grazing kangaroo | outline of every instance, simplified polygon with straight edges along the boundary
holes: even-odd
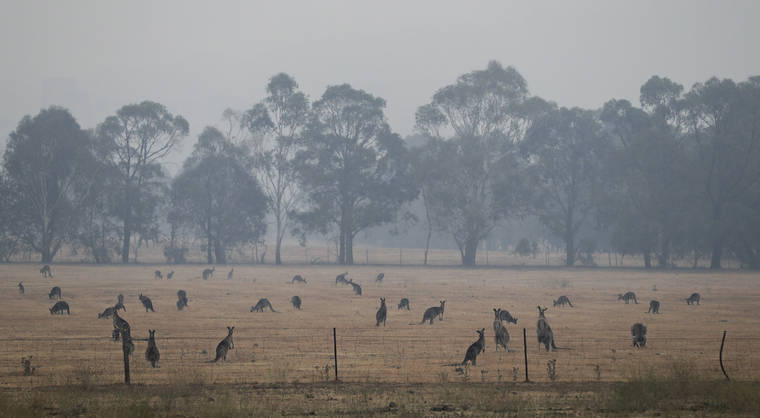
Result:
[[[215,267],[210,268],[212,269],[204,269],[202,273],[202,276],[203,280],[207,280],[212,277],[215,270]]]
[[[152,367],[155,368],[159,367],[158,363],[160,358],[160,353],[157,347],[155,339],[155,334],[156,330],[149,330],[149,334],[148,345],[145,353],[145,357],[148,362],[150,362]]]
[[[53,307],[49,309],[52,315],[53,314],[61,314],[62,316],[64,309],[68,315],[70,315],[70,311],[69,306],[66,301],[57,301]]]
[[[348,284],[348,279],[347,281],[346,277],[348,273],[349,272],[345,272],[336,276],[335,282],[336,286],[338,283]]]
[[[227,276],[227,280],[231,280],[233,278],[234,272],[234,268],[233,268],[228,272]]]
[[[618,294],[618,296],[617,300],[624,300],[626,304],[629,304],[630,300],[633,300],[635,304],[639,304],[638,303],[636,296],[634,292],[629,291],[624,294]]]
[[[116,307],[114,306],[110,306],[112,307],[107,307],[103,312],[98,314],[98,319],[106,318],[106,319],[111,317],[113,316],[115,311],[116,311]]]
[[[397,309],[397,310],[404,309],[410,310],[410,303],[408,298],[402,298],[399,303]]]
[[[307,280],[300,275],[296,275],[292,278],[291,283],[291,284],[298,283],[302,283],[307,284]]]
[[[691,304],[696,303],[698,305],[700,304],[701,296],[699,293],[694,293],[690,295],[690,297],[685,299],[685,300],[688,305],[693,305]]]
[[[503,309],[499,309],[499,316],[500,320],[506,321],[508,323],[512,323],[517,324],[518,320],[518,318],[512,316],[509,312],[509,311]]]
[[[141,294],[139,296],[139,300],[140,300],[148,313],[149,309],[151,312],[155,312],[152,302],[150,298]]]
[[[636,323],[632,326],[631,331],[632,339],[634,347],[645,347],[647,338],[646,337],[647,330],[646,326],[640,323]]]
[[[44,265],[40,270],[41,275],[44,277],[48,277],[52,278],[53,276],[51,269],[49,265]]]
[[[18,285],[19,292],[22,296],[25,292],[25,290],[23,285],[22,282],[19,282]]]
[[[53,299],[55,297],[60,300],[62,296],[61,288],[57,286],[53,286],[55,287],[52,287],[49,293],[49,299]]]
[[[537,323],[537,329],[538,349],[540,353],[541,344],[544,344],[547,352],[551,350],[552,351],[558,349],[563,349],[565,348],[555,346],[555,342],[553,332],[545,317],[545,312],[549,308],[543,308],[543,309],[539,306],[537,306],[539,313],[539,317]]]
[[[167,272],[166,278],[168,279],[172,279],[174,274],[174,271],[173,270],[168,273]]]
[[[385,328],[386,324],[387,314],[386,299],[384,298],[380,298],[381,304],[381,305],[376,314],[376,326],[380,326],[381,321]]]
[[[656,300],[652,300],[650,301],[649,310],[648,309],[647,313],[652,313],[659,314],[660,302]]]
[[[443,316],[445,303],[445,299],[444,301],[440,301],[440,307],[431,307],[426,309],[423,315],[422,321],[419,323],[421,324],[427,321],[432,325],[437,316],[441,322],[443,320]]]
[[[257,303],[255,306],[252,306],[250,312],[262,312],[268,307],[272,312],[276,312],[273,308],[270,302],[267,298],[261,298]]]
[[[493,323],[494,333],[494,337],[496,350],[497,352],[500,345],[508,352],[513,352],[508,348],[508,344],[510,337],[506,327],[502,322],[500,312],[502,310],[494,308],[494,313],[495,317]]]
[[[566,304],[572,307],[573,307],[572,303],[566,295],[561,295],[558,299],[553,301],[553,305],[554,307],[559,306],[563,306],[563,308]]]
[[[163,279],[163,276],[161,271],[159,270],[155,270],[154,274],[154,278],[157,279]]]
[[[471,362],[472,366],[476,366],[476,358],[480,353],[485,351],[485,341],[484,334],[485,328],[476,331],[479,336],[478,340],[469,346],[466,352],[465,357],[461,365],[465,365],[469,361]]]
[[[178,310],[182,310],[184,307],[188,306],[188,300],[186,292],[184,290],[180,290],[177,292],[178,300],[176,303]]]
[[[298,296],[292,296],[290,300],[291,303],[295,309],[300,310],[301,310],[301,306],[302,302],[301,298]]]
[[[380,282],[381,284],[384,278],[384,273],[382,272],[378,274],[375,280],[375,282]]]
[[[120,309],[126,311],[126,309],[123,303],[124,301],[124,296],[123,294],[119,294],[117,298],[117,304],[115,305],[115,309],[118,310]]]
[[[356,295],[362,295],[362,291],[361,286],[355,283],[351,280],[348,280],[348,284],[349,284],[352,286],[353,290]]]
[[[221,359],[222,361],[226,361],[226,357],[229,350],[234,348],[233,337],[234,326],[232,327],[227,327],[228,331],[228,335],[217,345],[216,350],[216,356],[213,362],[217,362]]]

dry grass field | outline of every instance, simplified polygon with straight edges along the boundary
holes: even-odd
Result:
[[[111,266],[53,265],[54,278],[41,278],[36,264],[15,264],[0,266],[0,383],[5,390],[110,385],[123,381],[121,345],[110,340],[113,321],[96,317],[123,292],[127,311],[122,316],[131,323],[133,338],[147,338],[148,329],[154,329],[161,354],[160,368],[152,369],[143,356],[147,343],[138,340],[132,360],[132,383],[163,387],[249,385],[288,385],[318,387],[333,378],[332,327],[337,328],[339,371],[341,381],[364,385],[437,383],[439,388],[518,382],[524,379],[522,328],[527,329],[530,380],[539,384],[602,385],[628,381],[634,376],[688,373],[708,380],[721,378],[718,355],[723,329],[728,331],[725,355],[727,372],[734,380],[755,381],[760,355],[755,348],[760,340],[760,276],[747,272],[667,271],[543,268],[477,269],[374,266],[235,266],[233,280],[226,280],[229,267],[218,267],[211,281],[201,280],[201,265],[168,266],[164,265]],[[507,309],[520,320],[508,326],[513,352],[494,351],[492,322],[494,306]],[[569,348],[549,353],[537,350],[535,328],[538,304],[549,307],[546,315],[559,346]],[[477,366],[458,369],[450,364],[461,362],[468,345],[476,340],[475,329],[486,328],[486,350],[478,359]],[[217,343],[226,335],[226,326],[235,326],[235,346],[224,363],[211,363]],[[71,315],[50,315],[48,292],[53,285],[61,286],[64,300],[71,306]],[[439,300],[447,300],[443,322],[419,325],[424,308],[437,305]],[[630,325],[640,321],[648,326],[648,342],[645,349],[631,348]],[[344,271],[363,287],[363,296],[354,295],[349,285],[335,285],[335,275]],[[388,298],[388,326],[374,326],[380,296]],[[249,308],[261,297],[269,298],[277,312],[251,313]],[[635,291],[641,304],[627,304],[616,300],[616,293]],[[187,291],[190,302],[186,310],[178,311],[175,305],[179,288]],[[137,298],[141,292],[151,298],[157,312],[145,312]],[[568,294],[575,308],[552,307],[552,299]],[[689,307],[683,299],[695,291],[703,295],[702,305]],[[32,356],[33,375],[24,376],[20,358]],[[660,315],[646,314],[650,298],[662,303]],[[402,296],[411,299],[411,311],[396,311],[396,305]],[[155,280],[152,272],[175,270],[174,279]],[[295,294],[303,299],[303,311],[295,311],[288,301]],[[289,284],[294,274],[304,275],[309,284]],[[549,360],[557,360],[553,377],[547,370]],[[381,285],[373,280],[380,270],[386,274]],[[26,293],[19,296],[17,282],[23,281]]]

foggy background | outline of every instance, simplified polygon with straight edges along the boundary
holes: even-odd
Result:
[[[173,113],[183,115],[190,123],[190,135],[170,157],[169,172],[176,172],[203,127],[218,123],[224,108],[246,109],[263,97],[267,79],[280,71],[293,75],[311,99],[316,99],[328,84],[348,83],[387,100],[386,114],[393,130],[404,136],[412,134],[416,107],[428,102],[437,88],[455,81],[456,77],[493,60],[514,66],[527,79],[530,92],[562,105],[596,109],[611,97],[628,99],[637,104],[640,85],[653,74],[670,77],[688,87],[711,76],[741,80],[760,72],[760,56],[757,52],[759,1],[655,1],[621,2],[608,1],[536,2],[474,1],[389,1],[249,2],[153,1],[0,2],[0,152],[20,119],[52,104],[68,107],[83,127],[92,128],[125,104],[149,100],[164,104]]]

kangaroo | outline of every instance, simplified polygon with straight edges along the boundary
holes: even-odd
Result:
[[[49,296],[49,299],[53,299],[55,297],[60,300],[62,297],[61,287],[56,286],[52,288],[51,289],[48,296]]]
[[[62,316],[64,309],[68,315],[70,315],[70,311],[69,306],[66,301],[59,301],[55,303],[55,305],[51,308],[49,308],[51,314],[61,314]]]
[[[163,279],[163,276],[161,271],[159,270],[155,270],[154,274],[154,278],[157,279]]]
[[[628,291],[630,292],[628,292],[624,294],[618,294],[618,296],[617,300],[624,300],[626,304],[629,304],[630,300],[633,300],[635,304],[639,304],[638,303],[636,296],[634,292]]]
[[[215,267],[210,268],[212,269],[204,269],[202,273],[202,276],[203,280],[207,280],[212,277],[215,270]]]
[[[231,327],[227,327],[228,331],[228,335],[217,345],[216,350],[216,356],[213,362],[217,362],[221,359],[222,361],[226,361],[226,357],[229,350],[234,348],[233,337],[233,333],[235,326]]]
[[[178,310],[182,310],[184,307],[188,306],[188,300],[186,292],[184,290],[180,290],[177,292],[178,300],[176,303],[177,307]]]
[[[173,270],[168,273],[167,272],[166,278],[168,279],[172,279],[174,274],[174,271]]]
[[[25,289],[21,281],[20,283],[19,281],[18,285],[19,293],[22,295],[24,295],[25,291]]]
[[[382,282],[384,278],[384,273],[382,272],[378,274],[375,280],[375,282],[377,282],[382,283]]]
[[[268,307],[271,311],[272,312],[276,312],[273,308],[270,302],[267,298],[261,298],[257,303],[255,306],[252,306],[250,312],[262,312]]]
[[[291,283],[291,284],[298,283],[302,283],[307,284],[307,280],[300,275],[296,275],[292,278]]]
[[[381,305],[376,314],[376,326],[380,326],[381,321],[385,328],[386,324],[387,314],[386,299],[384,298],[380,298],[381,304]]]
[[[115,305],[115,309],[118,310],[120,309],[126,311],[126,309],[123,303],[124,301],[124,296],[123,294],[119,294],[117,298],[117,304]]]
[[[508,344],[510,337],[507,329],[502,322],[500,314],[501,310],[494,308],[494,313],[495,317],[493,323],[494,333],[494,337],[496,350],[497,352],[500,345],[508,352],[512,352],[514,350],[509,349]]]
[[[696,303],[698,305],[700,304],[701,296],[699,293],[692,293],[689,298],[685,299],[685,300],[688,305],[693,305],[691,304]]]
[[[155,312],[152,302],[150,298],[141,294],[139,296],[139,300],[140,300],[148,313],[149,309],[151,312]]]
[[[114,312],[116,311],[116,307],[114,306],[110,306],[112,307],[107,307],[103,312],[98,314],[98,319],[106,318],[107,319],[113,316]]]
[[[485,341],[484,334],[485,328],[476,331],[479,336],[478,340],[469,346],[466,352],[465,357],[461,365],[465,365],[469,361],[471,362],[472,366],[476,366],[476,358],[480,353],[485,351]]]
[[[553,332],[545,317],[545,312],[549,308],[542,308],[539,306],[537,306],[539,313],[539,317],[537,323],[537,329],[538,349],[540,353],[541,344],[544,344],[547,352],[551,350],[552,351],[558,349],[564,349],[556,346],[555,343]]]
[[[397,310],[404,309],[410,310],[410,303],[408,298],[402,298],[399,303],[397,309]]]
[[[649,310],[648,309],[647,313],[652,313],[659,314],[660,302],[656,300],[652,300],[650,301]]]
[[[356,295],[362,295],[362,291],[361,286],[355,283],[351,280],[348,280],[348,284],[349,284],[352,286],[353,290]]]
[[[336,276],[335,283],[336,285],[340,283],[344,284],[348,284],[348,279],[347,281],[346,277],[348,273],[349,272],[345,272]]]
[[[632,326],[631,331],[632,339],[634,347],[638,347],[640,348],[646,346],[646,336],[647,330],[646,326],[640,323],[636,323]]]
[[[564,307],[567,303],[570,307],[574,307],[573,306],[570,300],[566,295],[561,295],[558,299],[553,301],[553,305],[554,307],[558,306],[562,306]]]
[[[233,268],[228,272],[227,276],[227,280],[232,280],[234,273],[234,268]]]
[[[152,367],[154,368],[161,367],[158,365],[160,357],[160,353],[157,347],[155,339],[155,334],[156,330],[149,330],[148,346],[145,353],[145,357],[148,362],[150,362]]]
[[[52,278],[53,276],[51,269],[49,265],[44,265],[40,270],[42,277],[48,277]]]
[[[517,324],[518,320],[518,318],[512,316],[509,312],[509,311],[503,309],[499,309],[499,319],[507,322],[508,323],[512,323]]]
[[[432,325],[437,316],[441,322],[443,320],[443,316],[444,310],[445,300],[440,302],[440,307],[431,307],[426,309],[423,315],[423,320],[419,323],[422,324],[428,321]]]
[[[301,306],[302,302],[301,298],[298,296],[292,296],[290,300],[291,303],[295,309],[300,310],[301,310]]]

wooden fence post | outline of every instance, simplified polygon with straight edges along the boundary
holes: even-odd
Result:
[[[335,378],[336,383],[338,380],[338,369],[337,348],[336,328],[333,328],[333,333],[334,353]]]
[[[526,330],[527,329],[523,328],[523,332],[524,352],[525,376],[525,383],[529,382],[528,366],[527,349],[527,337]]]
[[[726,336],[726,330],[724,330],[720,349],[719,360],[721,369],[726,379],[730,381],[729,377],[724,367],[723,360],[723,352]]]

